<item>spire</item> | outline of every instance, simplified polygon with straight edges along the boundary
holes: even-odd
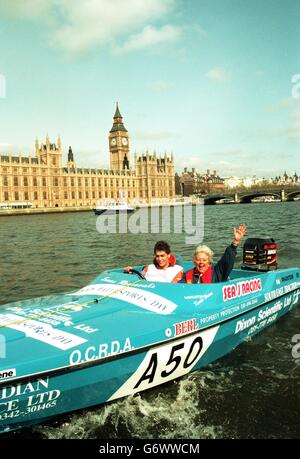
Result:
[[[114,117],[113,125],[111,131],[110,129],[110,133],[118,131],[122,131],[127,132],[127,130],[124,125],[123,122],[123,118],[121,114],[119,109],[118,102],[116,104],[116,109]]]
[[[74,160],[74,158],[71,146],[69,146],[68,157],[68,162],[71,162],[69,161],[73,162]]]
[[[121,118],[122,120],[122,116],[119,110],[118,102],[116,102],[116,109],[115,113],[114,118]]]

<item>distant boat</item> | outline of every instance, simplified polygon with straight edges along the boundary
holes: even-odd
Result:
[[[106,204],[97,203],[96,207],[93,210],[95,214],[96,215],[100,215],[104,213],[109,214],[127,213],[131,213],[135,211],[134,207],[130,206],[125,202],[117,202],[113,201]]]
[[[251,200],[252,203],[266,203],[281,202],[281,200],[277,198],[270,196],[260,196]]]
[[[235,203],[234,199],[226,198],[222,199],[221,199],[217,201],[216,200],[216,204],[235,204]]]

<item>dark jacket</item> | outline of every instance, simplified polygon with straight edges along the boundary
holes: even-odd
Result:
[[[212,283],[222,282],[226,281],[234,266],[235,259],[237,251],[237,247],[232,244],[227,247],[223,255],[219,261],[211,268],[213,268],[212,279]],[[194,267],[193,279],[193,283],[199,283],[199,275],[198,270]],[[180,283],[186,283],[186,273],[184,273]]]

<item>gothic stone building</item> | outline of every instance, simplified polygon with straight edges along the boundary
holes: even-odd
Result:
[[[0,202],[7,203],[30,202],[35,208],[54,207],[94,207],[97,201],[118,200],[123,197],[129,202],[141,202],[150,203],[154,201],[158,202],[175,197],[175,183],[173,155],[169,156],[157,157],[156,153],[150,154],[134,155],[134,165],[131,167],[130,150],[130,140],[117,104],[112,128],[109,134],[110,170],[83,168],[78,168],[71,148],[69,148],[67,165],[63,168],[62,161],[62,148],[61,141],[59,137],[56,144],[50,142],[48,135],[45,143],[40,144],[36,138],[35,151],[35,157],[11,156],[13,155],[0,156]]]

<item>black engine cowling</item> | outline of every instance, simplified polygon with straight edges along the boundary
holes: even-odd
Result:
[[[243,263],[241,267],[243,269],[261,271],[265,271],[276,270],[278,266],[277,248],[277,244],[273,238],[249,238],[244,242],[243,253]]]

